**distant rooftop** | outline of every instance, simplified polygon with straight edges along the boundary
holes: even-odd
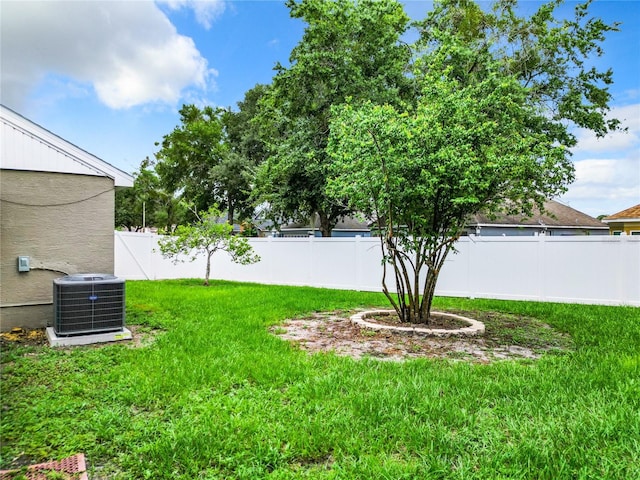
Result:
[[[638,204],[609,216],[603,219],[604,222],[607,222],[617,220],[629,220],[633,219],[636,220],[640,219],[640,204]]]
[[[334,230],[357,231],[368,231],[370,222],[353,217],[348,216],[340,219],[334,228]],[[296,222],[281,226],[281,230],[302,229],[314,229],[318,230],[320,227],[320,221],[316,215],[315,221],[315,225],[312,227],[310,222],[302,223]]]
[[[552,227],[595,228],[608,228],[605,224],[595,218],[554,200],[550,200],[544,203],[545,212],[541,214],[536,208],[533,213],[532,217],[527,217],[523,215],[499,215],[495,218],[491,218],[487,215],[482,213],[474,215],[469,219],[468,225],[490,226],[505,225],[534,226],[539,227],[542,225]]]

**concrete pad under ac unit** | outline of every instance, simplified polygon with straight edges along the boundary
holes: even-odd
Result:
[[[120,331],[109,332],[71,336],[61,336],[57,335],[52,327],[47,327],[46,330],[47,337],[51,347],[88,345],[93,344],[119,341],[132,339],[132,334],[130,330],[125,327]]]

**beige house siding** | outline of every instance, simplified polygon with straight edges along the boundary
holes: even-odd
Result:
[[[114,179],[106,177],[62,173],[10,170],[0,170],[0,189],[2,201],[0,205],[0,277],[2,285],[0,289],[0,330],[5,331],[15,326],[34,328],[50,325],[53,319],[52,290],[52,279],[68,274],[90,272],[113,273],[114,257],[114,215]],[[31,271],[18,273],[17,256],[30,256]]]

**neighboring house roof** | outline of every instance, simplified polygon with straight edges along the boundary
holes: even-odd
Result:
[[[544,203],[545,214],[540,214],[539,210],[535,210],[532,217],[526,217],[522,215],[499,215],[493,219],[485,214],[477,214],[470,217],[466,227],[493,227],[516,228],[520,227],[531,228],[550,228],[577,229],[608,230],[608,226],[596,219],[584,213],[556,201],[551,200]],[[371,222],[365,221],[352,217],[346,217],[336,224],[334,230],[353,231],[370,231],[372,227],[375,228],[376,224]],[[280,230],[284,232],[295,230],[309,230],[313,227],[309,223],[293,223],[282,226]],[[319,229],[321,223],[316,218],[315,229]]]
[[[532,227],[539,228],[544,227],[551,228],[602,229],[609,229],[606,225],[600,221],[584,213],[553,200],[548,200],[544,205],[545,213],[541,214],[539,210],[535,210],[532,217],[526,217],[523,215],[499,215],[493,219],[485,214],[477,214],[469,218],[468,226],[519,227]]]
[[[339,220],[333,230],[342,231],[370,231],[369,222],[360,220],[353,217],[344,217],[343,219]],[[306,223],[292,223],[284,225],[280,228],[281,231],[300,230],[311,230],[312,228],[310,221]],[[313,228],[316,230],[320,230],[320,221],[317,217]]]
[[[7,107],[0,105],[0,110],[2,146],[2,169],[67,173],[108,177],[113,179],[115,186],[129,187],[133,186],[133,176],[113,166],[36,124]]]
[[[628,222],[635,222],[640,221],[640,204],[636,205],[604,218],[602,221],[606,223],[615,222],[627,221]]]

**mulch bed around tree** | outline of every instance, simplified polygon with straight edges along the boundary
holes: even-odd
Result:
[[[385,325],[432,329],[453,330],[468,327],[469,323],[459,319],[452,317],[438,314],[437,312],[432,312],[429,318],[429,322],[424,324],[414,323],[402,323],[395,312],[390,312],[387,314],[382,314],[366,315],[365,320]]]
[[[337,312],[316,313],[302,318],[290,319],[270,329],[272,333],[310,353],[329,352],[358,359],[367,358],[395,361],[416,358],[426,358],[449,359],[481,363],[488,363],[499,360],[536,359],[547,353],[560,353],[571,349],[572,343],[570,337],[533,318],[494,312],[472,312],[454,311],[450,312],[482,321],[486,328],[485,334],[477,337],[456,337],[440,338],[381,330],[377,331],[361,327],[352,323],[349,318],[354,312]],[[441,321],[438,328],[460,328],[457,323]]]

